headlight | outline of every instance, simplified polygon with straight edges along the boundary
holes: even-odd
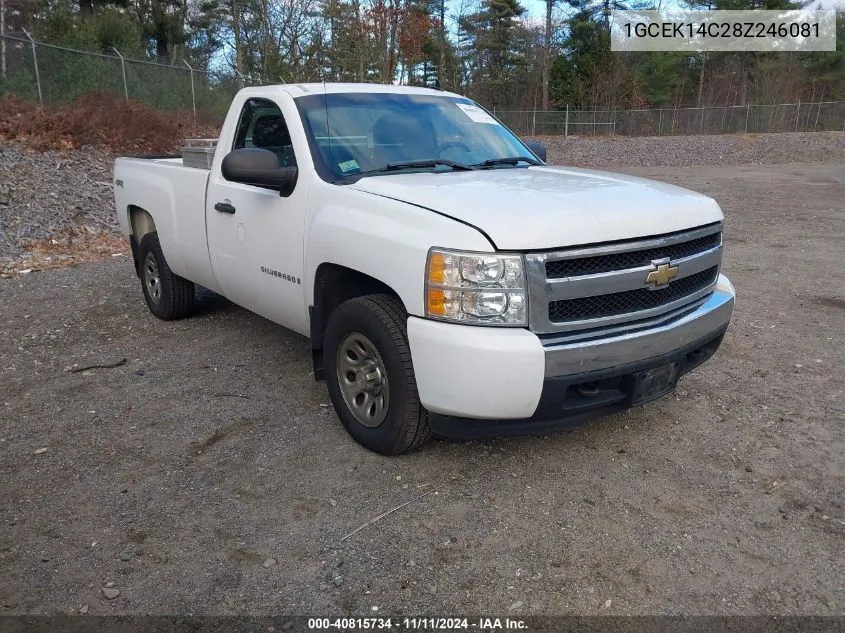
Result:
[[[426,269],[426,316],[431,318],[466,323],[507,326],[526,326],[526,287],[523,260],[520,255],[481,254],[430,249]]]

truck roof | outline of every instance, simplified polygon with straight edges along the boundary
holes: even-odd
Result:
[[[294,97],[306,96],[312,94],[333,93],[379,93],[444,95],[449,96],[462,97],[454,93],[427,88],[401,85],[368,83],[315,83],[304,83],[269,85],[243,89],[248,95],[253,93],[257,96],[266,95],[268,89],[276,89],[287,92]]]

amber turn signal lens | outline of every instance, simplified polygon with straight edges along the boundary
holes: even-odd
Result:
[[[442,289],[430,288],[427,294],[427,300],[428,314],[432,316],[445,316],[446,312],[446,300],[445,293]]]
[[[428,276],[428,283],[435,284],[440,284],[444,283],[445,277],[444,271],[445,265],[445,258],[444,254],[436,252],[432,252],[429,259]]]

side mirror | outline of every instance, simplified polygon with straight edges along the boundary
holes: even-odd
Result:
[[[547,160],[547,151],[544,145],[538,142],[534,141],[528,141],[526,140],[522,142],[541,160],[545,163]]]
[[[278,157],[269,150],[257,148],[243,148],[234,150],[225,156],[222,162],[221,171],[224,178],[228,181],[263,187],[279,191],[282,196],[290,195],[296,183],[298,171],[296,166],[280,167]]]

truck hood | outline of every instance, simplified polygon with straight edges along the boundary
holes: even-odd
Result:
[[[658,235],[686,229],[721,220],[723,216],[719,206],[711,198],[676,186],[636,177],[591,170],[542,166],[465,172],[396,174],[363,178],[349,186],[358,190],[427,208],[473,226],[485,233],[497,249],[512,250],[549,249]]]

